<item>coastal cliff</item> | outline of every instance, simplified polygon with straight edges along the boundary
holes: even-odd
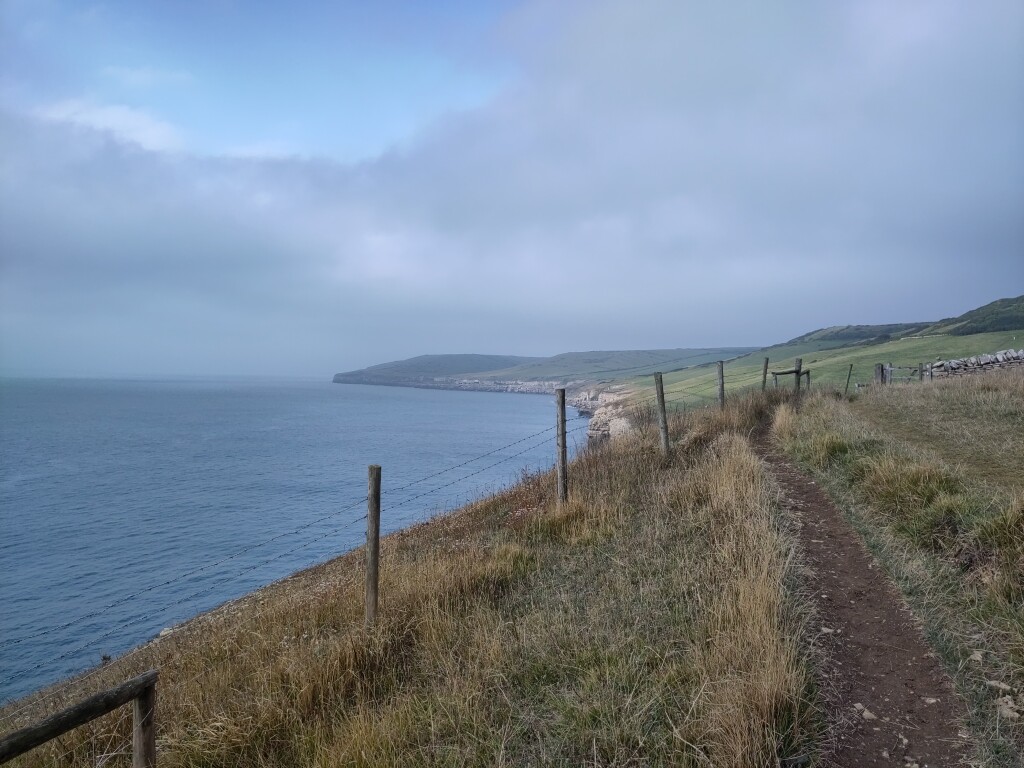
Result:
[[[606,440],[627,433],[631,427],[626,410],[627,399],[633,391],[621,385],[604,388],[592,388],[578,391],[567,399],[568,404],[577,409],[581,415],[590,415],[587,434],[589,440],[598,441]]]

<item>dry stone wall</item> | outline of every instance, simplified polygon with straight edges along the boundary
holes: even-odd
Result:
[[[1024,365],[1024,349],[1018,350],[1009,349],[990,354],[984,354],[958,359],[939,361],[932,364],[932,371],[934,376],[954,376],[970,374],[984,371],[1005,368],[1016,367]]]

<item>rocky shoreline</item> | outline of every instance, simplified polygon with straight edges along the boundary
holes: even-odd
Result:
[[[633,392],[624,386],[613,386],[606,389],[587,389],[578,391],[567,399],[568,403],[582,414],[591,416],[587,433],[589,441],[603,441],[627,433],[632,428],[626,413],[624,403]]]

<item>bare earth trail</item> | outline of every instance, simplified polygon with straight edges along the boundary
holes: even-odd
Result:
[[[967,751],[963,727],[966,711],[936,657],[924,641],[920,628],[903,599],[868,552],[860,538],[825,492],[764,439],[757,441],[757,449],[783,492],[782,504],[801,524],[798,535],[808,566],[822,636],[818,640],[826,655],[830,678],[824,681],[826,700],[839,716],[833,765],[843,768],[866,766],[913,766],[940,768],[963,765]]]

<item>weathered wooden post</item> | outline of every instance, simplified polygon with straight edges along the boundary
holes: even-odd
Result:
[[[769,357],[765,357],[763,362],[762,379],[762,393],[766,390],[767,377],[769,364]]]
[[[778,374],[773,372],[772,374],[773,382],[773,386],[776,390],[778,387]]]
[[[724,361],[717,361],[717,374],[718,398],[720,409],[725,409],[724,369]]]
[[[156,722],[155,718],[156,698],[156,678],[151,684],[142,690],[138,697],[134,699],[133,710],[133,753],[132,768],[156,768]]]
[[[381,465],[370,465],[368,469],[368,503],[367,526],[366,562],[365,625],[368,630],[376,623],[378,602],[379,568],[380,517],[381,483]]]
[[[38,723],[0,737],[0,763],[5,763],[43,744],[134,701],[133,750],[132,768],[154,768],[156,764],[155,688],[158,678],[158,670],[152,669],[113,688],[99,692],[76,704],[51,715]]]
[[[801,388],[802,364],[802,358],[796,358],[794,367],[795,377],[795,393],[799,396]]]
[[[928,366],[928,375],[929,381],[933,381],[933,363],[929,363]]]
[[[568,501],[567,463],[566,419],[565,400],[565,388],[556,389],[557,427],[557,500],[559,508]]]
[[[918,376],[919,382],[923,382],[924,378],[924,373],[925,363],[921,362],[918,369]]]
[[[808,368],[804,373],[807,379],[806,387],[808,392],[811,390],[811,372]]]
[[[654,375],[655,380],[659,425],[662,451],[664,456],[669,456],[670,452],[670,446],[663,381],[662,373],[656,372]]]
[[[853,365],[852,362],[849,366],[848,375],[844,391],[844,395],[848,394],[849,384],[850,386],[850,382],[852,375]]]
[[[884,368],[882,363],[876,363],[874,373],[874,383],[880,385],[884,384]]]

